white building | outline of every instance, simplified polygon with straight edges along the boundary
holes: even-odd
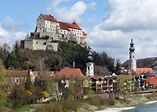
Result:
[[[72,23],[68,23],[57,21],[54,17],[50,15],[40,14],[38,18],[37,19],[37,23],[35,33],[39,33],[40,38],[41,37],[48,36],[53,39],[52,40],[69,41],[73,41],[83,46],[86,46],[86,35],[87,35],[78,25],[75,21]]]
[[[88,54],[87,60],[88,60],[86,64],[86,75],[91,77],[94,76],[94,64],[92,55],[91,50]]]
[[[129,50],[129,54],[130,66],[130,70],[132,71],[136,71],[137,69],[136,61],[135,56],[135,50],[133,40],[132,38],[131,41]]]

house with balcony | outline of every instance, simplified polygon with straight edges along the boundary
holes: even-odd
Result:
[[[115,76],[92,76],[94,77],[90,77],[91,81],[92,89],[97,92],[102,91],[100,92],[105,92],[109,93],[116,92],[117,87],[116,78]]]

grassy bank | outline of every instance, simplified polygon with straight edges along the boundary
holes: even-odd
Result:
[[[137,106],[141,104],[143,104],[150,101],[157,100],[157,93],[153,93],[151,94],[140,94],[128,95],[126,99],[127,100],[123,100],[123,98],[121,98],[117,100],[115,100],[115,105],[113,106],[109,106],[112,107],[119,107],[117,108],[128,107]]]
[[[51,102],[44,104],[32,106],[24,106],[21,108],[11,109],[7,109],[7,112],[95,112],[97,110],[106,109],[104,108],[113,107],[111,108],[116,107],[114,108],[119,107],[117,108],[128,107],[135,106],[146,103],[146,102],[154,100],[157,100],[157,93],[151,93],[153,94],[145,95],[136,95],[138,94],[132,95],[127,95],[126,99],[124,101],[123,97],[119,97],[118,99],[112,99],[108,98],[105,94],[97,95],[90,95],[87,99],[77,100],[69,100],[57,102]]]

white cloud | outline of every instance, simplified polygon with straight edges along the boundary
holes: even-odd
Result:
[[[155,2],[155,0],[120,0],[109,0],[108,7],[110,7],[108,10],[110,15],[103,23],[101,27],[104,29],[112,30],[113,29],[129,30],[144,29],[152,29],[156,28],[157,20],[156,22],[157,16],[157,8]]]
[[[87,7],[85,3],[81,1],[76,2],[76,3],[69,7],[59,7],[60,4],[66,1],[64,0],[55,0],[50,4],[52,5],[47,8],[47,12],[53,15],[58,19],[59,19],[70,22],[74,21],[74,20],[79,22],[80,21],[80,17],[85,11]]]
[[[0,28],[0,41],[1,39],[0,44],[3,45],[1,44],[6,43],[11,47],[16,43],[14,42],[19,41],[23,39],[24,39],[27,34],[26,32],[9,32],[4,29],[1,27]]]
[[[96,5],[96,3],[95,2],[91,2],[88,6],[89,9],[94,10]]]
[[[22,31],[20,30],[24,29],[28,27],[26,24],[22,23],[15,23],[11,17],[8,16],[4,18],[2,23],[1,26],[5,29],[9,31]]]
[[[27,34],[26,32],[18,31],[15,30],[17,26],[18,27],[20,28],[18,29],[22,28],[18,26],[20,25],[14,23],[13,19],[9,17],[5,17],[7,18],[4,18],[4,20],[1,26],[1,23],[0,26],[0,41],[1,39],[0,44],[2,45],[3,43],[7,43],[11,48],[15,43],[15,41],[18,41],[24,39]]]
[[[88,19],[88,22],[92,24],[94,24],[95,18],[97,16],[93,15],[92,16],[92,17]]]
[[[157,31],[156,33],[157,27],[157,20],[156,22],[157,16],[157,8],[155,4],[155,0],[109,0],[107,6],[106,11],[108,12],[108,16],[98,25],[96,25],[89,35],[89,43],[91,47],[98,51],[104,51],[115,58],[120,58],[122,62],[128,59],[128,50],[130,42],[130,39],[133,38],[135,43],[136,53],[136,57],[139,58],[149,57],[156,56],[157,52],[156,47],[157,49],[157,38],[156,40]],[[104,16],[106,16],[105,13]]]
[[[85,12],[88,8],[92,10],[94,10],[96,3],[94,2],[89,3],[88,6],[85,2],[81,1],[78,1],[70,6],[59,6],[65,3],[65,2],[69,2],[66,0],[53,0],[53,2],[51,4],[47,9],[47,13],[51,14],[58,19],[62,20],[61,21],[63,20],[69,22],[75,21],[80,22],[81,22],[81,17]]]

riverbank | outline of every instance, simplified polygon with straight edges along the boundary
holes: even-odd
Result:
[[[110,107],[103,110],[95,111],[96,112],[120,112],[124,110],[128,110],[136,108],[137,106],[147,104],[145,105],[156,103],[157,101],[157,100],[149,101],[152,99],[147,99],[149,98],[143,95],[140,95],[136,96],[132,97],[134,98],[131,97],[127,99],[132,100],[130,102],[131,104],[128,103],[127,105],[127,103],[123,104],[119,104],[117,101],[114,107]],[[126,105],[126,107],[123,106]]]
[[[126,107],[122,108],[108,108],[103,110],[97,111],[95,112],[121,112],[123,110],[127,110],[135,108],[136,107]]]
[[[110,98],[105,95],[105,94],[89,96],[87,99],[77,100],[73,100],[69,101],[67,100],[59,102],[55,101],[50,102],[42,104],[32,105],[27,106],[27,109],[25,105],[20,108],[14,109],[9,109],[12,110],[12,112],[17,111],[25,112],[27,110],[27,112],[41,112],[45,111],[46,112],[50,112],[54,111],[55,112],[70,111],[87,112],[122,112],[120,111],[139,109],[139,106],[143,106],[143,104],[149,105],[149,104],[157,102],[157,97],[156,99],[157,93],[153,93],[151,94],[128,94],[125,98],[122,96],[117,97],[119,98]]]
[[[107,108],[103,110],[95,111],[98,112],[120,112],[126,110],[128,110],[136,108],[137,107],[125,107],[121,108]],[[143,104],[152,104],[157,102],[157,100],[153,101],[150,101]]]

